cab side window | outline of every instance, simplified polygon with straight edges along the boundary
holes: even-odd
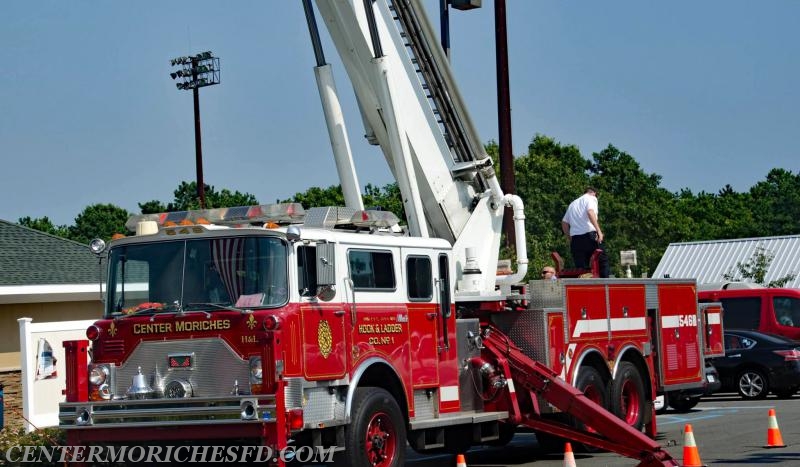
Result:
[[[725,298],[721,299],[724,312],[724,321],[726,328],[735,329],[735,328],[746,329],[758,329],[760,324],[761,304],[761,299],[758,297],[749,297],[745,298]]]
[[[304,297],[312,297],[316,295],[317,291],[316,246],[300,246],[297,251],[298,281],[300,295]]]
[[[395,289],[395,281],[392,252],[386,251],[350,250],[348,254],[350,273],[350,277],[353,282],[354,289],[364,291],[370,290],[375,291],[391,291]]]
[[[430,258],[423,256],[409,256],[406,261],[407,289],[408,297],[410,301],[430,301],[433,295],[432,278],[432,268]]]

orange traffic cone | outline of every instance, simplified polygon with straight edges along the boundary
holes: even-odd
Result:
[[[566,441],[565,446],[565,450],[563,463],[563,467],[576,467],[576,463],[573,451],[570,443]]]
[[[699,455],[698,449],[693,434],[691,424],[686,424],[684,429],[685,435],[683,453],[683,462],[682,467],[704,467]]]
[[[778,425],[775,410],[773,409],[769,409],[768,416],[768,422],[767,443],[763,448],[781,448],[786,447],[783,441]]]
[[[462,454],[458,454],[456,460],[456,467],[467,467],[465,459],[465,456]]]

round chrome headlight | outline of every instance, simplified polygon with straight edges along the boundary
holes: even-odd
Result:
[[[97,386],[105,383],[109,375],[109,371],[107,367],[103,365],[99,365],[93,367],[90,372],[89,377],[89,382],[93,385]]]
[[[100,254],[105,250],[106,246],[106,245],[105,241],[99,238],[96,238],[91,241],[89,246],[90,246],[91,251],[95,254]]]
[[[98,389],[98,393],[101,398],[105,400],[110,400],[112,396],[110,390],[110,388],[108,384],[102,384]]]
[[[88,425],[92,423],[92,419],[91,414],[89,409],[85,407],[80,407],[76,412],[75,424],[81,426]]]

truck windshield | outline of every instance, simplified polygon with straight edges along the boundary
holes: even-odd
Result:
[[[240,308],[269,307],[282,306],[288,299],[287,268],[287,245],[283,240],[272,237],[231,237],[123,245],[113,248],[109,255],[108,301],[105,316],[115,316],[198,310],[210,311],[221,310],[226,306]]]

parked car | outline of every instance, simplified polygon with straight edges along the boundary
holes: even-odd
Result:
[[[722,391],[736,391],[745,399],[763,399],[771,392],[781,398],[791,397],[800,387],[800,343],[782,336],[749,330],[726,329],[724,334],[725,356],[713,359],[713,363],[719,373],[722,383]]]
[[[701,397],[713,394],[721,388],[721,381],[718,371],[708,359],[705,364],[705,381],[702,388],[695,388],[687,390],[674,391],[667,394],[667,404],[676,411],[683,413],[687,412],[696,406],[700,401]]]

